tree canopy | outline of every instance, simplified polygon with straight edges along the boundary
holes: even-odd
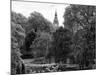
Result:
[[[76,32],[76,31],[84,28],[88,26],[88,27],[92,26],[96,26],[92,24],[95,24],[96,12],[95,8],[97,7],[93,6],[89,6],[81,5],[82,6],[78,5],[71,5],[68,7],[66,7],[64,15],[64,26],[68,29],[69,29],[74,32]]]
[[[50,30],[54,28],[52,28],[52,23],[45,18],[44,19],[43,15],[37,12],[33,12],[35,13],[31,13],[30,17],[28,19],[28,23],[27,30],[35,29],[34,30],[36,31],[41,30],[39,31],[44,31],[48,32],[52,31]]]
[[[57,60],[56,59],[57,62],[62,61],[66,61],[66,59],[70,54],[72,51],[71,47],[72,41],[71,40],[72,38],[71,37],[72,33],[68,30],[64,28],[60,27],[57,31],[56,29],[56,32],[53,33],[53,40],[52,44],[53,44],[51,52],[50,50],[50,55],[54,56]]]
[[[96,10],[95,8],[97,7],[93,6],[77,5],[71,5],[68,7],[66,7],[64,15],[64,24],[65,28],[69,29],[70,31],[74,33],[73,36],[73,43],[74,55],[76,58],[78,63],[82,65],[88,66],[89,64],[94,62],[95,58],[95,52],[96,50],[95,45],[96,39],[95,41],[96,35],[95,31],[96,29]]]

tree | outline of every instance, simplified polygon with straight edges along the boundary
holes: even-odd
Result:
[[[22,27],[23,28],[25,29],[27,25],[27,18],[20,13],[17,13],[12,11],[11,14],[11,21],[15,23],[16,24],[20,24]]]
[[[91,26],[91,22],[93,22],[93,20],[95,24],[95,19],[96,12],[95,8],[97,8],[95,6],[91,6],[79,5],[71,5],[68,7],[66,7],[64,15],[64,26],[68,29],[69,29],[73,32],[78,32],[76,31],[84,28],[87,26],[89,26],[87,27]]]
[[[76,56],[76,60],[78,64],[79,63],[81,66],[85,67],[84,66],[88,67],[90,64],[91,67],[95,64],[96,54],[95,40],[95,36],[96,38],[95,33],[95,32],[93,28],[92,29],[91,27],[92,31],[91,30],[83,31],[82,30],[78,31],[74,37],[75,38],[74,41],[75,46],[74,47],[74,52],[75,50],[74,55]],[[92,66],[91,65],[92,63]]]
[[[49,52],[49,48],[51,47],[52,37],[51,35],[46,32],[40,32],[37,34],[37,38],[33,41],[32,42],[31,46],[30,47],[34,56],[37,57],[46,57],[47,56]]]
[[[53,44],[52,42],[53,46],[51,51],[51,55],[53,55],[56,60],[56,62],[62,61],[66,61],[66,57],[67,59],[70,55],[72,51],[71,46],[72,43],[71,38],[72,33],[68,30],[64,28],[60,27],[57,31],[56,29],[56,32],[53,33]]]
[[[32,12],[28,19],[26,29],[25,28],[26,32],[26,35],[24,44],[21,49],[22,49],[21,53],[23,54],[25,58],[30,57],[28,58],[33,58],[34,56],[33,52],[35,52],[35,49],[37,51],[36,47],[33,48],[35,48],[34,51],[32,46],[38,45],[39,43],[37,45],[36,41],[34,44],[33,42],[37,40],[35,39],[39,40],[40,43],[42,43],[42,45],[46,43],[43,43],[44,38],[43,40],[44,36],[43,38],[41,37],[43,32],[44,34],[48,35],[46,37],[48,38],[49,33],[51,36],[51,31],[53,30],[52,23],[48,21],[48,20],[43,17],[43,15],[37,12],[34,12],[33,14]],[[43,50],[40,50],[38,51],[39,54],[39,51],[41,52]],[[41,47],[43,46],[39,47],[39,48],[43,48]],[[38,36],[39,35],[41,36]]]
[[[74,53],[73,53],[76,58],[78,63],[84,67],[84,66],[88,66],[87,67],[92,63],[94,62],[95,64],[94,59],[95,61],[95,41],[96,37],[95,39],[96,35],[95,30],[96,30],[95,25],[96,27],[96,8],[95,6],[91,6],[77,5],[70,5],[69,7],[65,9],[64,18],[64,24],[65,28],[66,28],[73,32],[74,33],[73,38],[74,45],[73,43],[73,45]]]
[[[29,16],[28,21],[27,32],[32,29],[34,29],[36,31],[40,30],[41,31],[50,32],[51,30],[52,28],[53,30],[52,23],[43,17],[42,14],[41,14],[37,12],[33,12],[35,13],[31,13],[30,18]]]
[[[11,22],[11,74],[13,75],[18,74],[25,73],[25,67],[23,62],[21,58],[20,59],[21,54],[20,51],[20,47],[23,43],[23,39],[25,36],[24,29],[20,26],[22,25],[16,24],[13,22]],[[23,68],[23,69],[22,70],[22,68]]]
[[[21,53],[23,54],[22,57],[23,58],[33,58],[33,54],[31,49],[30,46],[31,46],[33,41],[36,39],[37,35],[35,31],[33,30],[35,29],[33,29],[29,31],[26,35],[24,43],[22,47],[21,48]]]

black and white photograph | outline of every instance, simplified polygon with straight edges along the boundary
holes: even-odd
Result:
[[[42,0],[38,1],[32,0],[11,0],[11,12],[10,10],[11,16],[11,75],[22,74],[28,74],[45,73],[58,72],[62,72],[88,70],[95,70],[96,68],[96,5],[91,5],[75,4],[71,4],[66,2],[62,3],[52,2],[42,2]]]

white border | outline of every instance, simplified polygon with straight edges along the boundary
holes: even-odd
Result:
[[[1,0],[0,3],[0,11],[1,9],[0,14],[0,51],[1,49],[0,56],[0,61],[1,59],[0,64],[0,75],[7,75],[11,73],[9,73],[10,71],[10,0]],[[100,56],[100,48],[99,50],[100,46],[99,48],[100,39],[99,41],[100,37],[100,32],[99,34],[100,30],[99,32],[100,28],[99,19],[100,18],[98,15],[97,17],[97,21],[98,19],[97,26],[97,31],[96,36],[97,34],[97,41],[98,39],[97,44],[97,49],[96,47],[97,56],[97,67],[96,65],[97,69],[95,70],[79,71],[62,72],[61,72],[45,73],[38,74],[40,73],[36,74],[39,75],[37,74],[41,75],[67,75],[65,74],[72,75],[76,75],[74,74],[79,75],[99,75],[100,60],[99,56],[100,58],[99,54]],[[52,1],[57,2],[63,2],[74,3],[79,4],[92,5],[96,5],[96,4],[95,0],[47,0],[50,2],[54,2]],[[97,9],[98,9],[97,15],[98,14],[100,14],[100,13],[99,9],[100,11],[99,5]],[[98,0],[97,4],[100,5],[100,4],[99,0]],[[42,1],[48,1],[46,0],[41,0]],[[40,1],[38,0],[36,0],[38,1]]]

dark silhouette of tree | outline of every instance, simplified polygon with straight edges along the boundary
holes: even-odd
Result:
[[[21,53],[24,55],[21,57],[25,59],[26,58],[33,58],[33,56],[32,51],[30,47],[32,43],[36,38],[36,36],[37,36],[35,31],[34,30],[33,28],[32,30],[31,30],[27,33],[26,34],[25,40],[23,46],[21,48]]]

